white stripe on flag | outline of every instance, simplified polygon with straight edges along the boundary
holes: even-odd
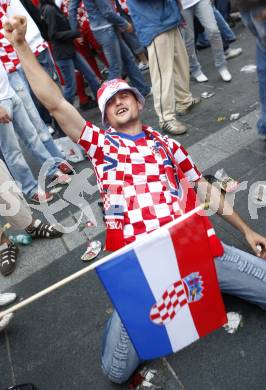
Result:
[[[139,260],[140,265],[153,293],[156,302],[158,302],[167,288],[175,282],[181,279],[174,249],[170,234],[167,229],[162,229],[160,239],[157,237],[147,245],[139,246],[135,247],[135,252]],[[165,326],[173,350],[176,351],[191,343],[199,338],[188,304],[186,304],[177,313],[175,317],[169,322]],[[155,325],[158,326],[163,326],[165,325]]]

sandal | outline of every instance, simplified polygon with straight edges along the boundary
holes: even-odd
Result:
[[[35,239],[42,238],[48,238],[50,239],[62,237],[63,233],[55,229],[52,225],[46,224],[45,224],[37,218],[34,222],[32,227],[30,229],[29,227],[25,229],[28,234],[32,236],[31,237]]]
[[[0,247],[0,271],[3,276],[7,276],[13,272],[16,266],[17,255],[19,250],[17,246],[11,241],[8,243],[3,243]]]
[[[85,261],[89,261],[97,257],[101,250],[101,242],[97,240],[93,241],[91,241],[85,252],[81,257],[81,260]]]

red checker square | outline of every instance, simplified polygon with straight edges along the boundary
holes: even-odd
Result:
[[[179,291],[175,294],[179,297],[183,295],[184,294],[184,290],[181,290]]]
[[[146,228],[142,221],[141,222],[137,222],[133,224],[132,223],[134,234],[135,235],[145,233],[146,233]]]
[[[175,290],[174,289],[170,291],[169,294],[170,298],[174,297],[176,294]]]
[[[124,177],[124,171],[117,171],[116,174],[116,179],[122,181]]]
[[[186,158],[186,159],[179,164],[180,167],[184,173],[191,170],[193,167],[189,159]]]
[[[167,313],[165,314],[161,317],[162,319],[162,321],[164,321],[169,318],[169,314]]]
[[[173,305],[171,301],[167,304],[166,308],[167,308],[168,311]]]
[[[98,137],[99,139],[98,134],[96,131],[93,131],[92,134],[92,138],[91,142],[93,145],[97,145],[98,143]]]
[[[145,163],[141,164],[132,164],[132,174],[135,175],[141,174],[145,174]]]
[[[173,311],[170,315],[170,319],[173,319],[175,317],[176,313]]]
[[[173,303],[173,307],[176,308],[176,306],[180,305],[179,304],[179,300],[178,299],[174,302]]]
[[[143,219],[148,220],[152,220],[156,218],[156,216],[154,206],[149,206],[141,208],[141,211]]]
[[[154,320],[160,318],[160,314],[158,313],[154,314],[151,314],[150,317],[153,321]]]
[[[110,153],[117,153],[117,148],[115,146],[111,145],[110,148]]]
[[[187,304],[187,300],[185,299],[180,302],[180,306],[182,307]]]
[[[164,303],[162,303],[159,307],[158,305],[158,310],[161,311],[165,309],[166,307]]]
[[[174,288],[178,287],[178,286],[182,285],[182,281],[180,280],[178,281],[177,281],[173,284]]]
[[[163,300],[166,300],[169,296],[167,289],[163,294],[162,297]]]

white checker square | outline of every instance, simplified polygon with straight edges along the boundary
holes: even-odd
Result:
[[[130,163],[125,163],[124,166],[124,170],[125,174],[132,175],[132,164]]]
[[[128,155],[128,148],[126,147],[124,147],[120,145],[119,148],[119,154],[124,155]]]
[[[159,181],[155,181],[157,182],[149,182],[148,185],[149,191],[152,193],[161,193],[162,191],[162,187],[163,189],[162,183]]]
[[[133,183],[137,186],[143,185],[147,183],[147,176],[142,174],[137,174],[139,175],[132,175],[133,181]],[[137,194],[138,192],[138,187],[137,189]]]
[[[144,220],[144,222],[146,229],[147,232],[151,232],[152,231],[159,228],[159,224],[157,219],[155,217],[154,219],[148,220]]]
[[[142,156],[150,156],[151,154],[151,148],[148,146],[138,146],[138,148],[137,148],[139,152]],[[149,145],[149,142],[148,143]]]
[[[89,150],[88,149],[87,154],[92,158],[94,158],[95,152],[96,154],[97,146],[93,144],[91,144]]]
[[[128,213],[129,218],[131,222],[132,223],[133,223],[137,222],[142,221],[143,217],[142,216],[141,210],[139,208],[134,210],[129,210]]]
[[[142,164],[146,163],[145,162],[145,160],[143,156],[137,153],[131,153],[130,155],[131,163],[135,165]]]
[[[178,149],[175,154],[174,156],[176,160],[179,164],[183,162],[187,157],[187,155],[185,155],[181,148],[178,148]]]
[[[153,206],[153,202],[152,195],[149,193],[141,193],[139,194],[138,195],[138,200],[141,208],[151,206]]]
[[[146,163],[145,165],[146,175],[157,175],[158,177],[159,173],[159,166],[156,164]]]
[[[134,230],[132,225],[125,225],[124,228],[123,232],[124,234],[125,239],[129,237],[132,237],[134,234]]]
[[[136,190],[135,186],[127,184],[126,182],[123,189],[123,190],[125,198],[128,198],[132,196],[136,196]]]
[[[163,203],[164,204],[158,204],[154,206],[155,212],[157,218],[161,218],[166,217],[170,215],[170,210],[168,205]]]

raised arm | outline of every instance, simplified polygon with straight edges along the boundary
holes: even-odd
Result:
[[[65,133],[75,142],[80,138],[81,131],[85,124],[85,120],[73,106],[65,100],[59,88],[40,65],[33,54],[26,41],[25,37],[27,26],[27,19],[23,16],[14,16],[7,21],[4,25],[5,35],[15,49],[17,53],[24,71],[33,91],[37,97],[57,121]]]

